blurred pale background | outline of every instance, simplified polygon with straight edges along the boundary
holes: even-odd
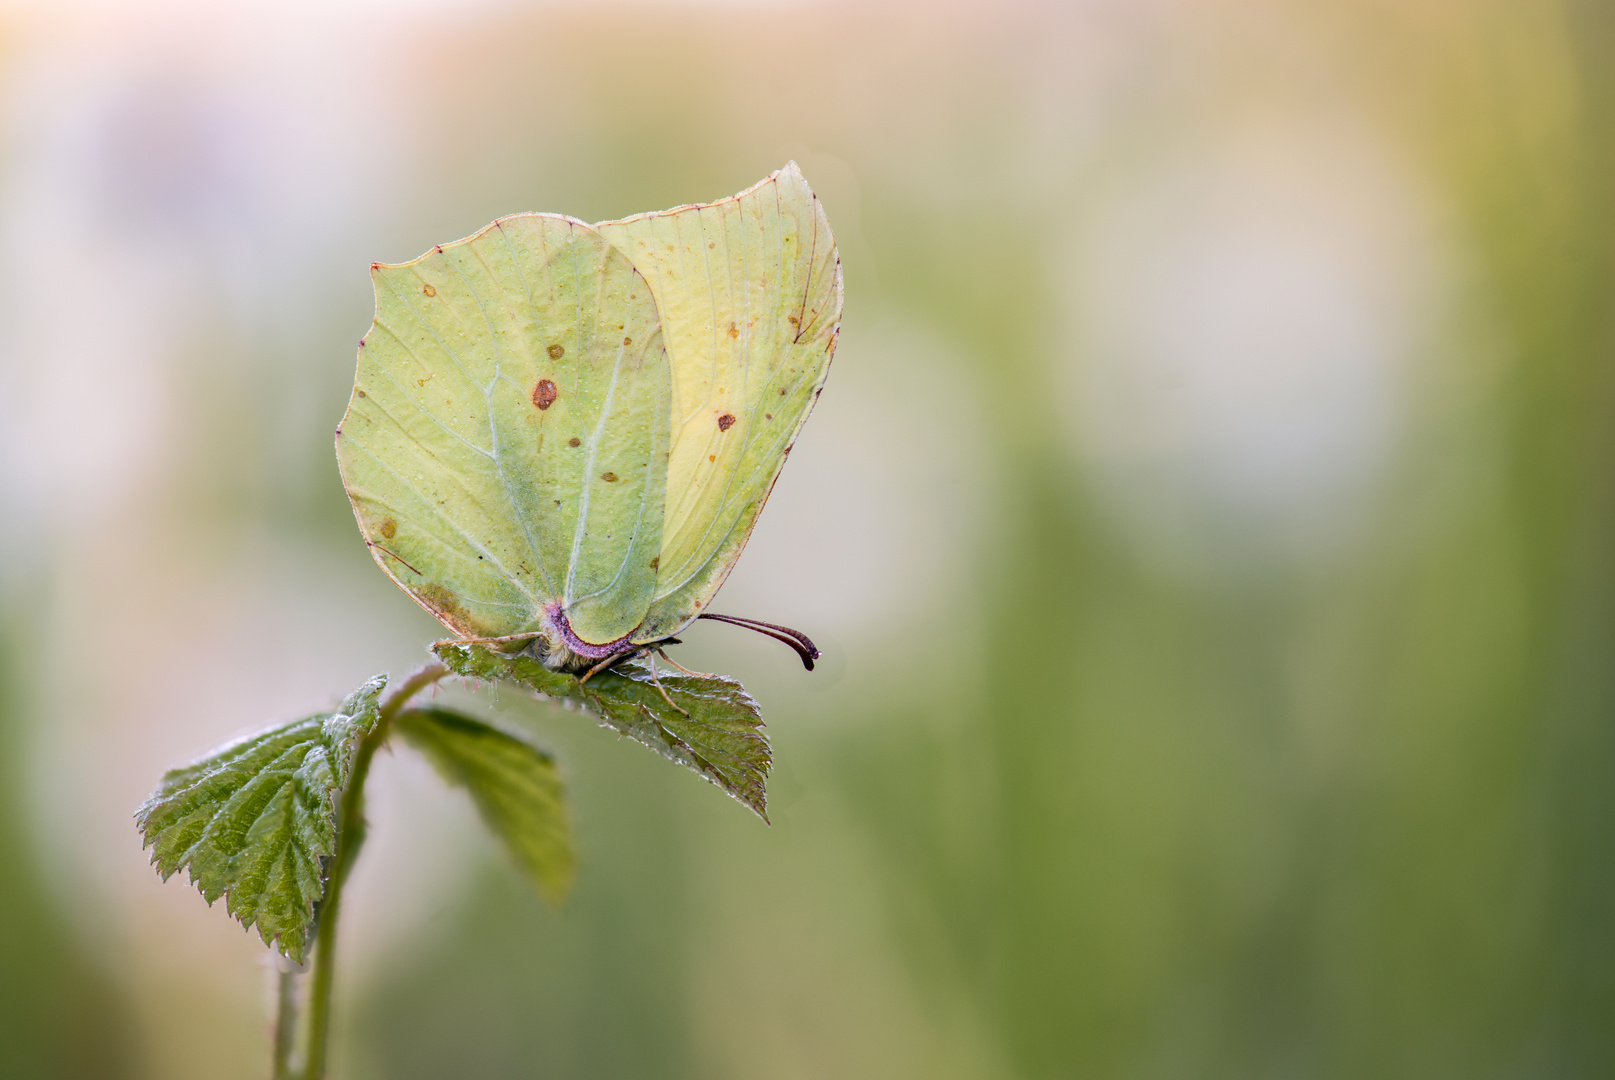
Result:
[[[559,748],[571,776],[584,853],[579,889],[559,913],[526,892],[455,796],[405,753],[377,763],[375,831],[345,914],[338,1067],[343,1078],[1562,1078],[1615,1076],[1615,27],[1605,5],[1544,0],[1116,0],[1055,4],[106,3],[9,1],[0,10],[0,1076],[203,1079],[266,1074],[267,963],[257,939],[146,864],[130,815],[164,770],[238,733],[318,709],[377,670],[406,671],[439,629],[371,564],[344,500],[330,445],[370,313],[369,262],[405,260],[514,210],[553,210],[592,220],[729,195],[794,157],[821,194],[840,239],[848,293],[842,345],[826,389],[719,609],[801,626],[830,653],[812,676],[771,642],[703,624],[680,658],[741,676],[766,706],[777,754],[771,829],[702,782],[586,722],[505,696],[496,705]]]

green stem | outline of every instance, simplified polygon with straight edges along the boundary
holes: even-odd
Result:
[[[301,971],[301,965],[294,965],[283,959],[278,959],[277,1016],[274,1034],[272,1080],[292,1080],[291,1061],[295,1044],[297,1025],[297,978]]]
[[[309,1001],[308,1050],[301,1080],[323,1080],[326,1068],[337,928],[342,890],[364,840],[363,788],[375,751],[386,741],[392,720],[413,695],[448,675],[448,668],[434,663],[416,672],[391,695],[379,710],[379,719],[373,730],[362,738],[356,752],[349,780],[342,794],[337,833],[337,848],[331,862],[325,893],[320,905]]]

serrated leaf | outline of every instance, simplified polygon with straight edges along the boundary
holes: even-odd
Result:
[[[555,903],[564,898],[572,883],[577,861],[562,779],[553,756],[514,733],[507,732],[471,716],[436,706],[403,711],[395,719],[393,728],[428,759],[446,781],[466,788],[486,825],[502,842],[541,895]]]
[[[314,919],[314,906],[324,893],[326,858],[334,853],[336,836],[335,794],[346,785],[360,739],[374,728],[379,718],[378,699],[388,679],[379,674],[349,695],[335,712],[319,714],[231,743],[193,765],[166,773],[158,789],[135,814],[146,845],[153,848],[152,861],[165,881],[182,867],[210,905],[224,895],[228,912],[248,928],[256,926],[263,941],[296,962],[303,960]]]
[[[759,707],[738,681],[722,676],[699,676],[662,672],[659,676],[662,687],[683,712],[671,706],[654,684],[648,667],[628,663],[597,674],[584,685],[576,676],[552,671],[530,657],[502,655],[479,645],[453,641],[436,644],[432,650],[449,669],[462,677],[510,682],[547,697],[569,701],[593,713],[607,726],[698,772],[767,820],[765,782],[772,761]]]

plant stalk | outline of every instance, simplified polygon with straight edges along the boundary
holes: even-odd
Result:
[[[336,934],[343,888],[365,838],[366,825],[363,813],[363,788],[375,751],[387,740],[392,720],[413,695],[450,674],[445,666],[433,663],[412,674],[381,706],[376,727],[362,738],[356,752],[349,780],[341,795],[335,853],[330,864],[325,893],[320,905],[308,1005],[308,1042],[302,1080],[323,1080],[326,1070],[335,961]],[[283,982],[281,1009],[287,1009],[286,989]],[[277,1024],[277,1066],[280,1061]]]
[[[295,965],[283,958],[277,958],[277,1017],[274,1031],[272,1080],[292,1080],[292,1057],[295,1046],[297,1027],[297,979],[302,969],[302,965]]]

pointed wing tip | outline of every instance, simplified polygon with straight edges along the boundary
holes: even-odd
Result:
[[[770,184],[777,185],[777,190],[789,198],[813,206],[812,212],[819,220],[819,224],[828,232],[828,223],[821,200],[793,158],[783,167],[761,182],[758,187]]]
[[[792,159],[771,175],[767,180],[774,181],[783,180],[789,184],[798,185],[811,195],[812,190],[796,160]]]

